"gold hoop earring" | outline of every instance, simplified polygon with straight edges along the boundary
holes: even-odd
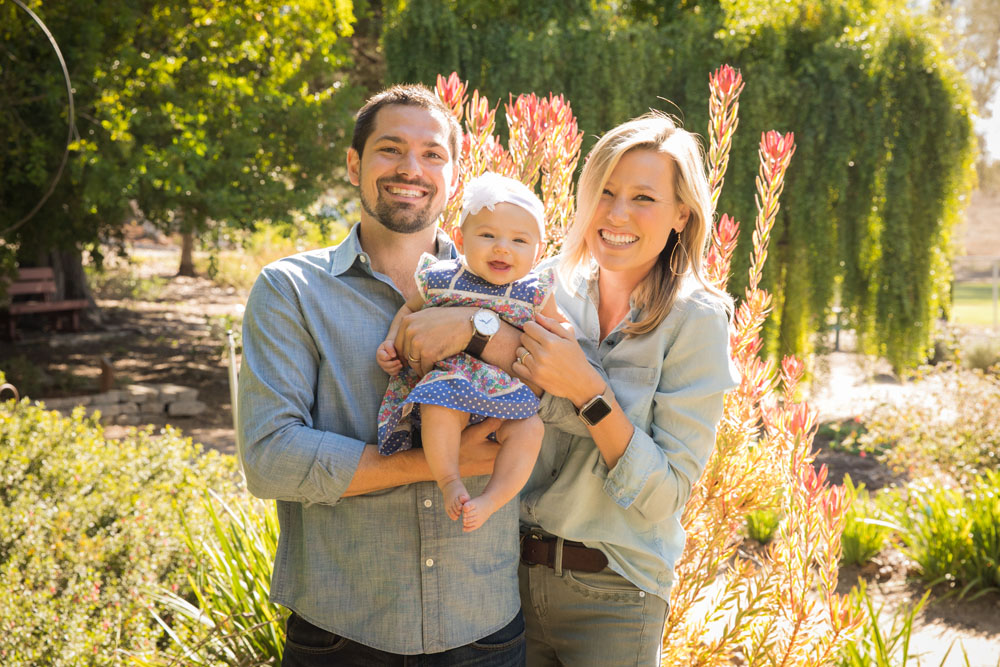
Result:
[[[675,241],[671,253],[669,264],[670,271],[675,276],[682,276],[690,263],[690,259],[686,250],[681,240],[680,235],[676,230],[671,230],[675,237]],[[677,247],[681,247],[683,254],[679,262],[676,253]],[[675,266],[680,263],[680,269]]]

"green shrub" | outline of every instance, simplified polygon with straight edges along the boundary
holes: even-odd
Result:
[[[883,548],[893,528],[900,528],[881,518],[881,512],[876,502],[870,498],[868,491],[863,483],[855,487],[849,475],[845,475],[844,482],[850,502],[850,506],[846,514],[845,526],[841,538],[842,555],[841,564],[863,565],[876,556]]]
[[[860,438],[866,433],[866,426],[860,418],[856,418],[821,423],[817,431],[816,440],[828,441],[828,447],[833,450],[854,453],[861,451]]]
[[[291,222],[262,224],[252,232],[233,232],[227,240],[238,247],[231,249],[214,249],[207,253],[199,253],[195,262],[197,270],[206,274],[218,284],[249,291],[264,266],[276,260],[296,253],[339,243],[346,235],[358,215],[355,210],[329,217],[316,216],[300,217]]]
[[[948,369],[927,371],[922,378],[923,385],[934,388],[927,400],[912,400],[882,405],[864,420],[865,431],[856,438],[863,448],[873,453],[895,470],[914,477],[935,476],[944,473],[958,478],[997,468],[1000,463],[1000,377],[966,369]]]
[[[191,535],[200,537],[210,523],[199,501],[208,487],[229,495],[238,488],[234,458],[202,450],[169,426],[155,436],[150,429],[130,431],[120,440],[107,440],[100,424],[79,409],[68,419],[27,401],[0,403],[0,665],[120,665],[124,654],[153,652],[165,633],[150,615],[148,591],[161,586],[181,592],[186,584],[185,568],[194,564],[181,516]]]
[[[920,577],[932,585],[946,584],[955,588],[961,596],[1000,590],[1000,472],[990,471],[967,481],[963,488],[945,488],[935,483],[910,484],[905,501],[898,504],[898,519],[905,530],[901,533],[906,553],[918,564]]]
[[[117,300],[138,300],[151,301],[159,297],[165,287],[166,279],[159,276],[143,276],[139,275],[135,261],[130,261],[98,269],[91,264],[85,267],[88,284],[97,298]]]
[[[770,509],[763,509],[749,512],[746,517],[746,527],[748,536],[753,539],[762,544],[766,544],[771,541],[780,523],[781,517],[779,513]]]
[[[981,343],[974,346],[965,354],[964,361],[966,366],[972,369],[983,371],[989,371],[1000,363],[1000,347],[993,343]]]

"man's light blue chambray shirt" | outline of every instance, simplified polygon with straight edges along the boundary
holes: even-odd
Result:
[[[375,362],[375,352],[403,298],[386,276],[372,272],[355,227],[339,246],[298,254],[266,266],[250,293],[243,325],[244,350],[239,386],[241,459],[251,494],[276,500],[281,529],[271,585],[271,601],[290,608],[314,625],[374,648],[401,654],[435,653],[467,644],[503,628],[519,611],[517,579],[518,536],[516,503],[508,503],[478,530],[468,533],[447,517],[440,492],[434,482],[419,483],[361,496],[341,498],[354,474],[365,444],[376,442],[378,409],[389,379]],[[455,256],[445,235],[438,234],[438,258]],[[473,496],[481,492],[489,477],[464,480]]]
[[[590,363],[603,374],[636,430],[614,469],[609,469],[569,400],[544,395],[539,413],[547,426],[539,458],[521,497],[521,524],[599,549],[608,556],[609,567],[643,590],[667,600],[673,581],[673,566],[683,550],[685,536],[679,520],[693,484],[701,476],[715,443],[716,427],[722,413],[724,393],[738,384],[738,375],[728,353],[728,318],[724,307],[693,279],[686,280],[672,309],[656,329],[642,336],[624,337],[620,326],[600,342],[597,281],[578,272],[567,286],[560,285],[556,292],[557,303],[569,320]],[[628,319],[632,320],[638,313],[633,309]]]

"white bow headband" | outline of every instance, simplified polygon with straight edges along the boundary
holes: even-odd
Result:
[[[463,195],[463,206],[459,221],[459,227],[463,224],[468,216],[477,214],[485,207],[492,211],[498,203],[508,203],[519,206],[531,214],[538,224],[541,239],[545,238],[544,206],[541,201],[530,188],[518,181],[493,172],[487,172],[467,182]]]

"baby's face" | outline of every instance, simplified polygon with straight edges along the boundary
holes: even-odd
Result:
[[[542,250],[541,237],[537,222],[532,215],[519,206],[507,203],[498,203],[492,211],[485,207],[477,214],[468,216],[456,237],[458,250],[464,254],[468,267],[477,275],[493,284],[500,285],[525,277],[540,257]]]

